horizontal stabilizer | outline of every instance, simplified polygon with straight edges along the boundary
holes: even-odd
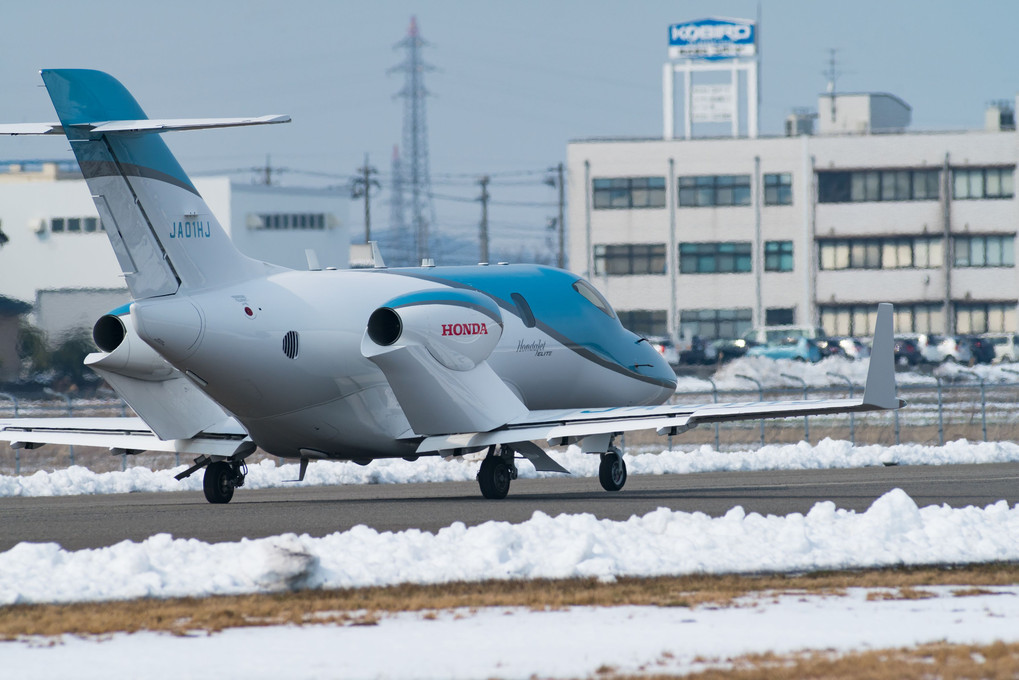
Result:
[[[134,132],[155,132],[178,131],[286,123],[292,121],[289,115],[268,115],[259,117],[189,119],[158,119],[124,120],[97,123],[77,124],[72,127],[86,129],[95,134]]]
[[[67,127],[95,134],[163,132],[249,126],[292,122],[289,115],[268,115],[258,117],[175,119],[151,119],[106,121],[72,124]],[[0,135],[63,135],[66,129],[59,123],[23,123],[19,124],[0,124]]]
[[[60,123],[22,123],[20,124],[0,124],[0,135],[9,135],[13,136],[24,135],[64,135],[63,128]]]

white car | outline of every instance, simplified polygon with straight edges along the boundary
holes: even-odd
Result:
[[[1019,335],[1008,333],[992,333],[983,335],[994,347],[995,354],[994,363],[1014,363],[1019,357]]]

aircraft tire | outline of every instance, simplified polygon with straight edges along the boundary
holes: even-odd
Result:
[[[234,479],[234,472],[226,461],[217,461],[209,464],[206,468],[203,480],[203,489],[207,502],[215,504],[224,504],[229,502],[232,498],[235,486]]]
[[[627,472],[626,465],[618,449],[613,448],[608,452],[602,455],[599,470],[599,479],[602,486],[606,491],[618,491],[622,489],[625,484],[627,477]]]
[[[487,499],[502,499],[507,496],[512,478],[512,474],[509,467],[501,457],[489,456],[483,460],[477,477],[482,495]]]

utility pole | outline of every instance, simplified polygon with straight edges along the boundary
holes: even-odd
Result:
[[[557,222],[558,232],[558,242],[557,267],[561,269],[565,269],[564,218],[564,205],[565,201],[564,184],[564,167],[561,161],[557,166],[558,206],[558,218]]]
[[[490,197],[487,188],[490,181],[490,177],[486,175],[480,178],[479,183],[481,187],[481,194],[480,198],[482,210],[481,214],[480,231],[480,262],[489,263],[489,257],[488,211],[488,201]]]
[[[377,174],[377,170],[369,165],[369,156],[366,152],[364,160],[364,165],[358,169],[359,176],[352,179],[352,198],[364,198],[364,205],[365,243],[369,243],[371,239],[371,222],[370,205],[371,191],[372,187],[380,188],[380,183],[372,177]]]
[[[552,221],[557,229],[558,245],[558,249],[556,261],[556,266],[561,269],[565,269],[564,216],[565,197],[564,174],[564,166],[561,161],[555,168],[550,168],[550,171],[556,171],[556,176],[546,178],[545,183],[558,189],[558,216]]]

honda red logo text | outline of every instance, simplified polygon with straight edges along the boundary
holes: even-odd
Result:
[[[486,324],[476,323],[457,323],[455,324],[442,324],[442,336],[459,336],[482,335],[487,335],[487,328]]]

